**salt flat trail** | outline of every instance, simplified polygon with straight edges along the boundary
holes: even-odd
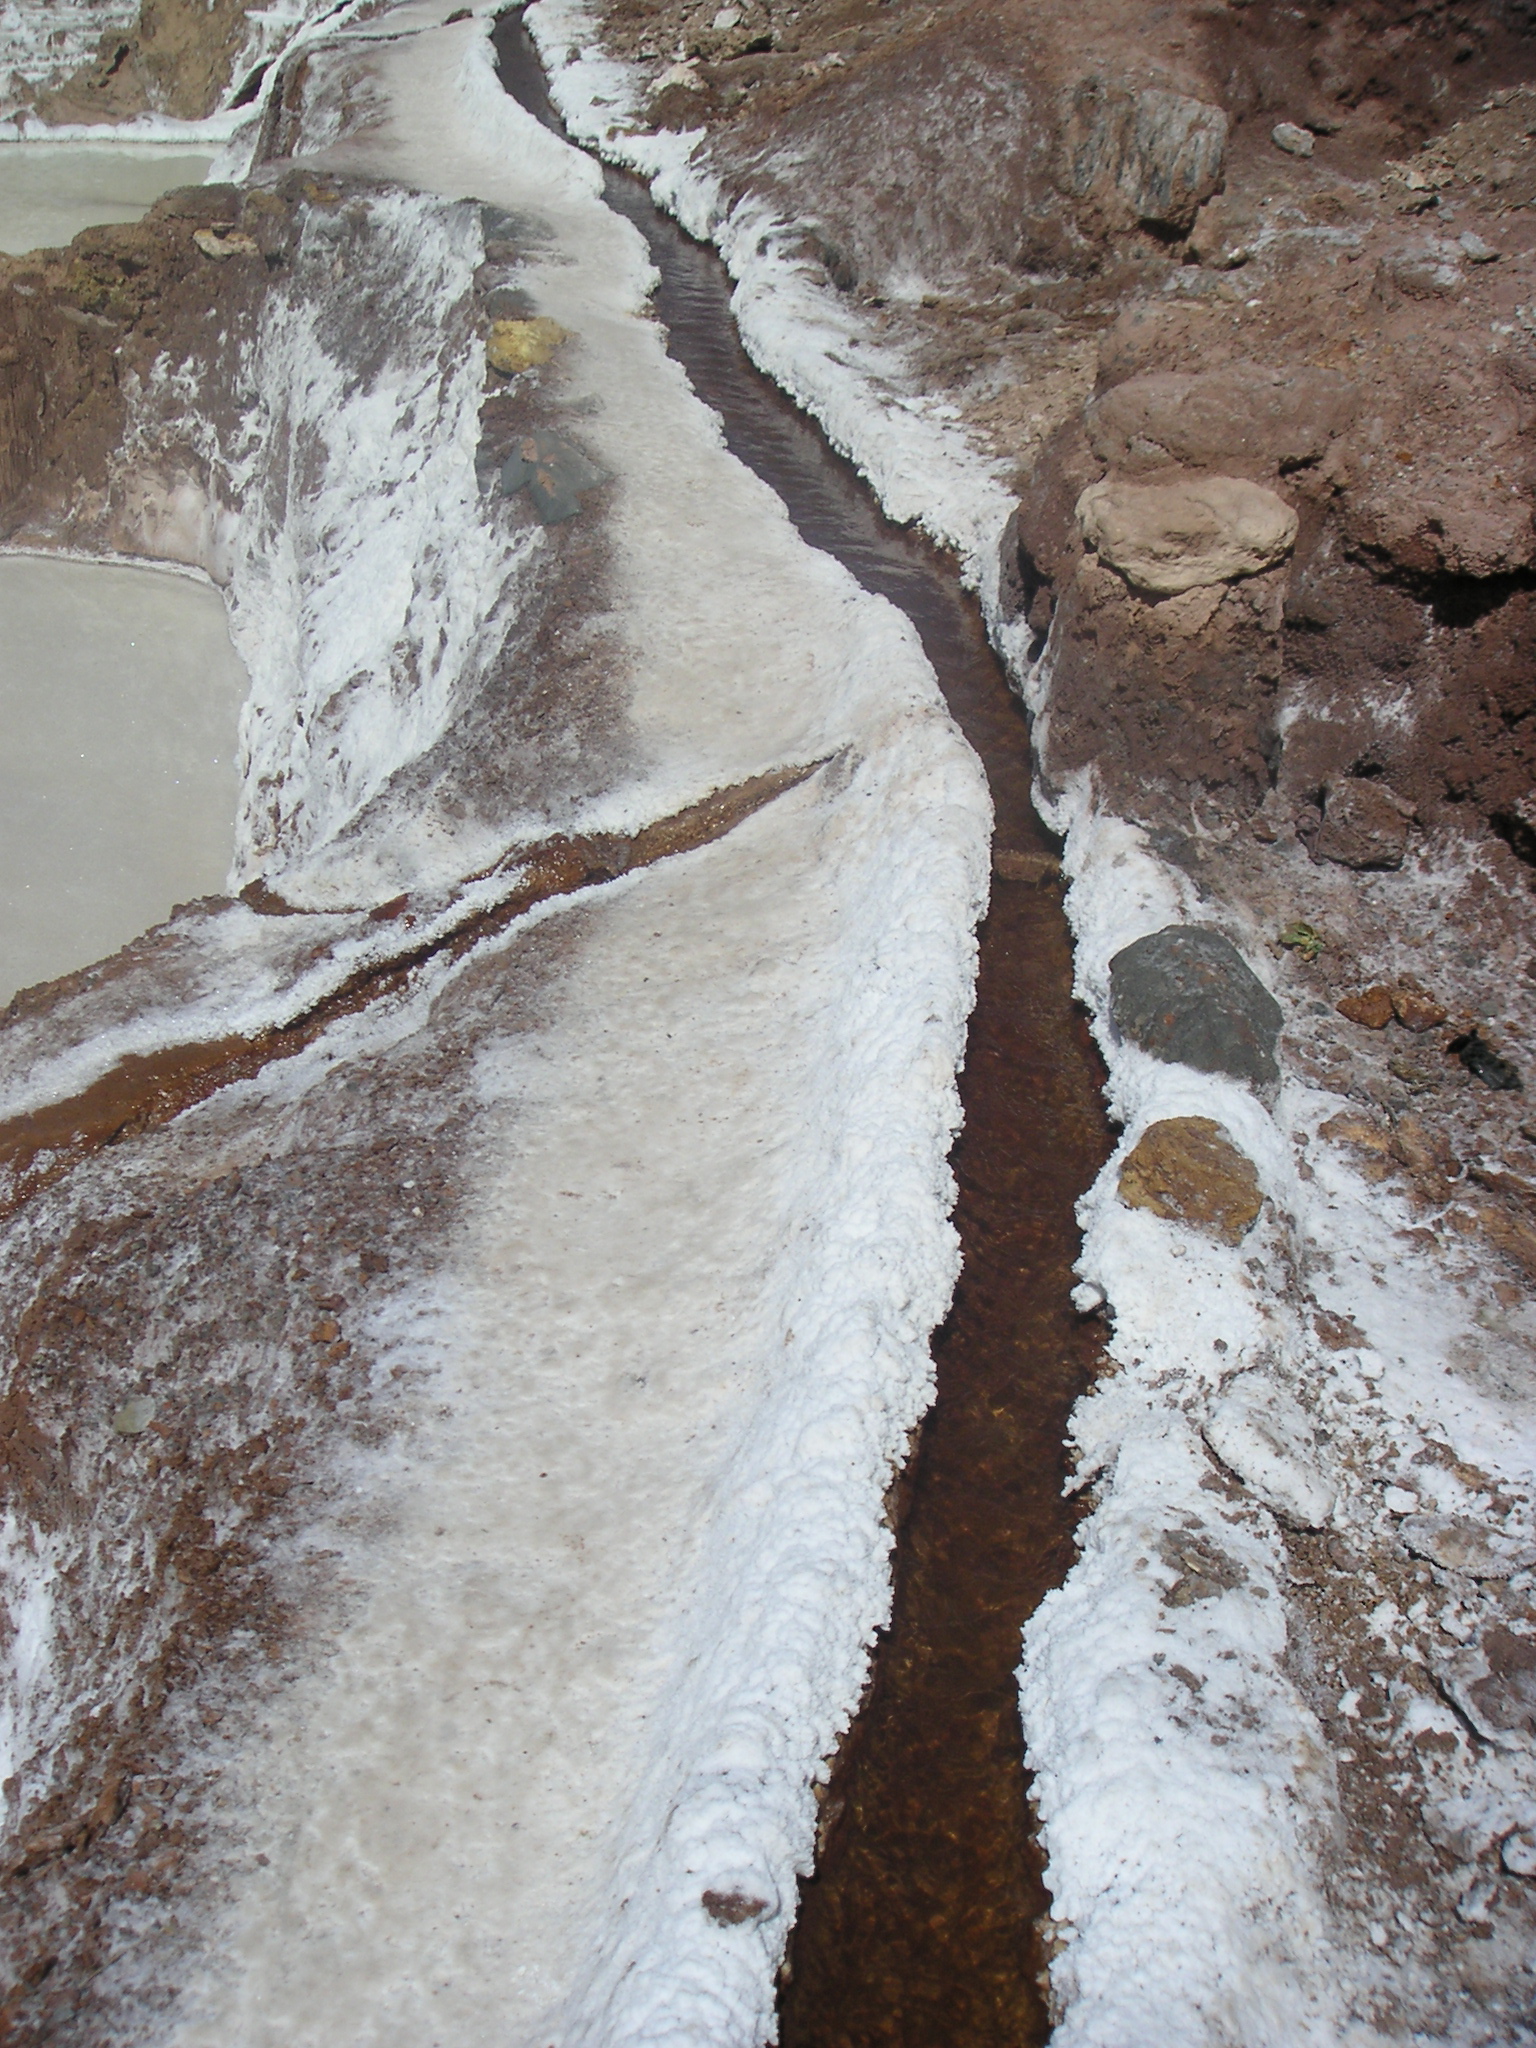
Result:
[[[732,457],[645,313],[644,245],[601,201],[598,171],[499,93],[482,25],[415,4],[354,39],[379,116],[316,163],[506,208],[528,240],[522,288],[568,331],[559,392],[581,445],[616,481],[601,618],[623,679],[629,768],[593,808],[608,828],[637,823],[785,762],[830,764],[718,842],[592,893],[425,984],[402,1022],[357,1021],[333,1056],[388,1057],[412,1029],[473,1059],[477,1103],[450,1260],[375,1336],[433,1367],[413,1433],[369,1476],[337,1538],[353,1596],[345,1629],[296,1674],[226,1783],[232,1847],[224,1935],[167,2037],[186,2048],[663,2042],[758,2045],[770,2021],[774,1972],[814,1828],[810,1780],[858,1695],[866,1643],[888,1602],[883,1493],[930,1387],[929,1332],[946,1307],[955,1267],[947,1160],[985,874],[990,802],[907,621],[798,539],[777,499]],[[722,1920],[704,1909],[706,1892],[744,1904]]]

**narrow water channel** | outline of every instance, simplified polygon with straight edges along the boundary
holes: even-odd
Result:
[[[980,975],[960,1086],[966,1122],[954,1155],[963,1268],[950,1316],[934,1340],[938,1392],[903,1479],[892,1619],[877,1648],[870,1687],[829,1786],[816,1873],[803,1884],[778,2015],[784,2048],[1024,2048],[1049,2034],[1036,1923],[1048,1904],[1030,1828],[1015,1678],[1023,1622],[1071,1564],[1077,1511],[1062,1498],[1066,1420],[1095,1367],[1096,1344],[1068,1302],[1078,1238],[1073,1207],[1111,1150],[1096,1050],[1071,996],[1071,943],[1059,896],[1053,889],[999,878],[980,935]],[[1054,849],[1031,804],[1028,725],[949,557],[886,520],[868,487],[744,354],[730,312],[730,282],[717,257],[657,210],[640,180],[606,167],[606,201],[642,231],[661,277],[655,307],[697,392],[722,415],[728,447],[781,495],[800,534],[906,612],[918,629],[952,714],[983,762],[992,789],[998,849],[1047,855]],[[561,131],[531,39],[517,13],[499,18],[494,41],[503,87],[550,127]]]

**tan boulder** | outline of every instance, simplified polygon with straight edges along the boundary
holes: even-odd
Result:
[[[1140,592],[1165,596],[1258,574],[1281,561],[1296,543],[1297,515],[1276,493],[1244,479],[1216,476],[1159,485],[1105,481],[1089,486],[1078,500],[1076,511],[1085,542]]]
[[[1167,1220],[1185,1223],[1220,1242],[1236,1245],[1257,1220],[1264,1198],[1255,1166],[1214,1120],[1202,1117],[1169,1118],[1149,1126],[1120,1167],[1119,1196],[1129,1207],[1145,1209]]]

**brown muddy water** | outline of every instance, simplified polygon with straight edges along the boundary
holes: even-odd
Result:
[[[1048,2038],[1039,1919],[1049,1905],[1031,1827],[1015,1681],[1023,1622],[1071,1565],[1077,1510],[1063,1498],[1067,1415],[1093,1374],[1098,1345],[1068,1301],[1079,1240],[1073,1208],[1112,1148],[1101,1099],[1102,1068],[1071,990],[1071,939],[1056,889],[997,878],[980,937],[979,981],[960,1086],[966,1123],[953,1157],[963,1269],[950,1314],[933,1341],[938,1391],[900,1485],[893,1616],[876,1649],[870,1685],[828,1786],[816,1872],[803,1886],[779,2004],[779,2039],[790,2048],[1017,2048]],[[1056,850],[1031,805],[1029,728],[951,561],[919,536],[891,525],[855,472],[744,354],[730,313],[730,282],[718,258],[658,211],[640,181],[608,167],[604,196],[643,233],[661,278],[654,305],[697,392],[721,415],[729,448],[779,493],[801,535],[903,609],[916,625],[953,715],[983,762],[996,808],[996,849],[1048,857]],[[518,14],[502,15],[494,32],[500,80],[522,105],[559,131],[535,50]]]

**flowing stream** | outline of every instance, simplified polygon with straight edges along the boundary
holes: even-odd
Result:
[[[50,142],[0,145],[0,252],[14,254],[67,245],[77,233],[91,226],[135,221],[164,191],[202,183],[213,160],[209,153],[134,144],[67,144]]]
[[[1096,1345],[1068,1302],[1078,1238],[1073,1207],[1111,1150],[1096,1050],[1071,995],[1071,938],[1056,891],[999,878],[980,935],[980,971],[961,1087],[966,1123],[954,1155],[963,1270],[949,1317],[934,1339],[938,1394],[902,1478],[892,1620],[876,1651],[870,1684],[827,1787],[817,1871],[803,1886],[780,1999],[780,2038],[787,2048],[1020,2048],[1049,2034],[1037,1923],[1049,1904],[1031,1827],[1014,1675],[1024,1621],[1071,1565],[1077,1509],[1062,1496],[1067,1415],[1093,1373]],[[858,475],[744,354],[730,313],[730,282],[718,258],[656,209],[641,181],[606,167],[605,198],[643,233],[661,278],[655,307],[698,394],[722,415],[728,447],[779,493],[801,535],[904,610],[916,625],[953,715],[984,764],[996,808],[996,848],[1048,857],[1054,849],[1031,804],[1028,725],[951,561],[918,535],[891,525]],[[521,16],[505,14],[495,32],[502,85],[548,126],[561,130]]]

